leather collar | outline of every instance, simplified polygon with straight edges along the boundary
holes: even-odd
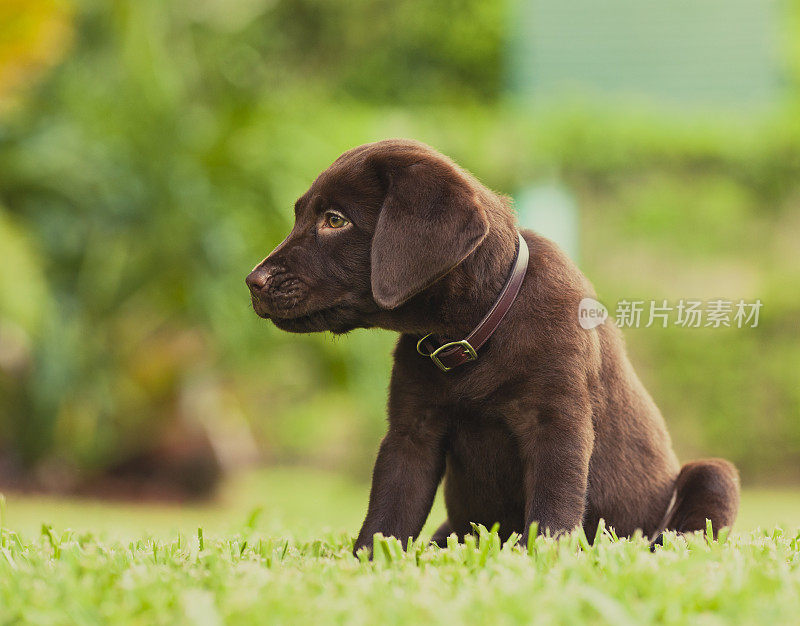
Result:
[[[442,371],[446,372],[478,358],[477,352],[488,340],[497,329],[516,298],[523,282],[527,270],[529,258],[529,249],[522,235],[518,233],[518,246],[514,265],[511,273],[496,301],[481,321],[465,339],[446,343],[436,347],[431,339],[432,333],[421,338],[417,344],[417,350],[421,355],[430,357],[433,361]]]

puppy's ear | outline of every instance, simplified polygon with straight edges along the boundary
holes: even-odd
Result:
[[[371,252],[371,283],[374,300],[384,309],[394,309],[445,275],[469,255],[488,234],[489,225],[485,210],[478,202],[475,191],[466,179],[449,164],[425,159],[409,165],[386,169],[384,174],[387,184],[387,191],[374,234]]]

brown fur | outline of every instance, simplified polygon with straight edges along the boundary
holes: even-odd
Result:
[[[507,200],[491,192],[450,160],[421,143],[393,139],[352,149],[336,160],[295,204],[296,223],[288,238],[250,273],[247,280],[256,312],[292,333],[330,330],[338,334],[359,327],[381,327],[401,333],[395,352],[388,404],[389,426],[377,456],[367,515],[354,548],[369,547],[376,531],[403,539],[420,533],[442,477],[448,518],[432,539],[439,544],[454,531],[460,538],[471,531],[470,522],[500,525],[502,535],[525,533],[534,520],[541,531],[564,532],[581,525],[593,531],[601,517],[622,536],[638,529],[652,537],[665,526],[684,532],[703,529],[709,517],[715,529],[733,524],[738,505],[738,479],[735,467],[723,460],[698,461],[680,468],[661,415],[628,361],[620,332],[611,321],[588,331],[578,326],[578,301],[595,295],[591,284],[555,244],[531,231],[522,231],[530,250],[530,262],[521,291],[498,330],[480,352],[478,360],[445,374],[414,349],[419,336],[434,332],[442,340],[463,339],[490,308],[509,275],[515,253],[516,224]],[[336,231],[324,226],[325,213],[331,209],[345,216],[352,223]],[[665,518],[676,488],[675,504]]]

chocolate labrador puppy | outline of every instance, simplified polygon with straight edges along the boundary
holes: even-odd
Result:
[[[601,517],[622,536],[639,529],[652,538],[665,529],[687,532],[704,529],[708,517],[716,530],[733,523],[739,504],[738,474],[726,460],[712,459],[678,465],[662,416],[628,361],[621,334],[611,321],[587,331],[579,325],[578,302],[595,294],[590,283],[554,243],[526,229],[520,236],[508,200],[490,191],[449,159],[418,141],[388,140],[356,147],[339,157],[295,204],[295,224],[289,236],[246,277],[256,313],[286,331],[302,333],[376,327],[398,331],[388,402],[388,425],[375,465],[367,514],[353,551],[370,546],[374,532],[403,539],[419,535],[443,476],[447,518],[431,539],[441,545],[452,532],[460,538],[471,531],[470,522],[499,526],[504,538],[517,531],[524,542],[533,521],[541,532],[563,533],[583,524],[591,537]],[[480,346],[461,341],[478,328],[484,336]]]

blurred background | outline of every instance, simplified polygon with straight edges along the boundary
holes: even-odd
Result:
[[[284,334],[253,315],[243,277],[289,232],[294,201],[339,153],[364,142],[397,136],[419,139],[449,155],[493,189],[516,197],[521,221],[557,237],[594,284],[611,311],[618,300],[761,299],[763,307],[757,329],[634,328],[625,333],[634,364],[665,415],[681,460],[708,455],[729,457],[740,469],[745,492],[744,525],[800,521],[800,0],[678,0],[660,5],[633,0],[404,0],[111,0],[0,0],[0,488],[9,498],[8,519],[36,525],[62,511],[67,524],[131,524],[131,502],[146,502],[143,527],[264,507],[268,520],[355,530],[365,507],[370,469],[381,437],[393,334],[360,330],[340,339]]]

